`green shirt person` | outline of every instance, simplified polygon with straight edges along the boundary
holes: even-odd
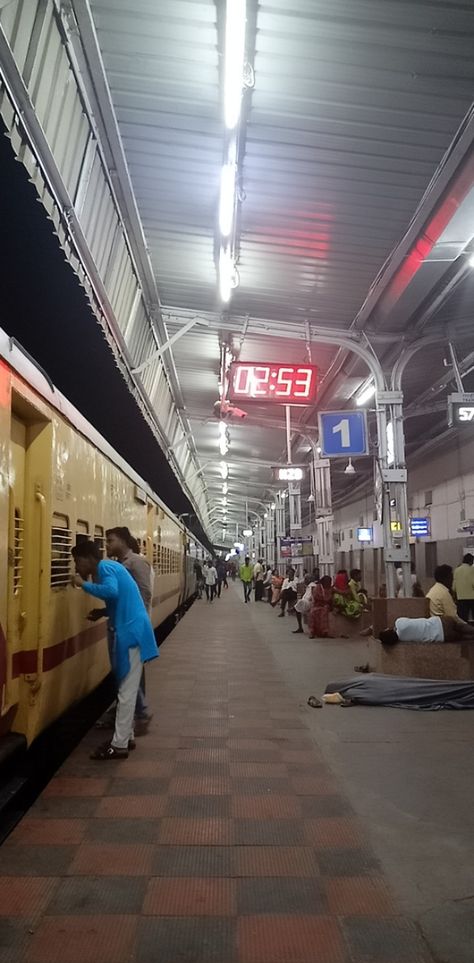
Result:
[[[242,582],[244,590],[244,600],[246,604],[250,599],[253,575],[253,567],[250,563],[250,559],[248,555],[245,558],[245,563],[241,565],[239,570],[240,578]]]

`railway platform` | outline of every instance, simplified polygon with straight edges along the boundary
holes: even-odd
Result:
[[[366,820],[360,818],[332,765],[328,727],[350,714],[337,708],[311,709],[305,704],[314,681],[296,683],[288,667],[303,650],[318,658],[315,643],[291,634],[291,620],[279,620],[265,604],[243,605],[238,583],[211,605],[198,600],[163,644],[160,658],[147,671],[147,687],[154,716],[148,733],[126,761],[90,762],[88,753],[102,735],[94,729],[89,732],[0,850],[0,963],[290,963],[431,963],[430,951],[419,928],[394,895],[369,839]],[[357,659],[363,650],[363,641],[332,651],[335,660]],[[320,665],[326,673],[331,643],[325,643]]]

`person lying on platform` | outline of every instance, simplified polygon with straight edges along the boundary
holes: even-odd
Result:
[[[73,585],[87,593],[106,602],[106,612],[115,635],[115,643],[113,653],[113,670],[118,683],[117,706],[114,734],[111,741],[97,748],[91,755],[92,759],[103,760],[127,758],[129,749],[134,748],[133,720],[138,690],[142,673],[142,664],[155,658],[159,655],[151,623],[136,582],[122,564],[111,560],[102,560],[100,549],[94,542],[85,541],[71,549],[77,573],[71,579]]]
[[[445,616],[432,616],[428,618],[411,618],[401,617],[395,620],[394,627],[386,629],[380,632],[378,637],[383,645],[393,645],[399,642],[426,643],[450,643],[474,638],[474,627],[457,619]]]

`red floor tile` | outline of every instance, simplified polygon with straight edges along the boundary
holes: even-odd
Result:
[[[103,796],[108,788],[109,782],[109,778],[100,776],[96,777],[92,776],[88,777],[76,777],[56,776],[43,791],[43,797],[66,796]],[[116,765],[115,760],[110,763],[104,763],[104,765]],[[118,761],[117,765],[121,767],[125,764],[125,760],[124,763]],[[118,769],[116,773],[118,776]]]
[[[27,963],[100,963],[128,963],[132,957],[137,925],[137,920],[134,916],[102,916],[46,917],[34,935],[25,957]]]
[[[259,819],[278,818],[293,818],[301,816],[301,810],[298,798],[296,796],[272,795],[249,796],[245,795],[235,795],[231,801],[231,815],[240,818],[255,818]]]
[[[300,916],[252,916],[240,918],[238,922],[239,963],[346,963],[347,956],[342,935],[337,922],[324,917]]]
[[[144,915],[176,916],[231,916],[236,915],[236,881],[229,879],[169,878],[155,878],[150,881],[148,891],[144,902],[143,911]]]
[[[350,917],[355,916],[374,917],[386,917],[394,915],[395,911],[390,893],[386,885],[382,879],[369,877],[352,877],[324,878],[324,886],[327,898],[329,912],[334,915]]]
[[[230,764],[230,775],[234,778],[244,778],[259,777],[264,778],[285,777],[289,774],[287,768],[283,763],[263,762],[234,762]]]
[[[66,819],[44,818],[24,817],[10,837],[12,843],[27,845],[34,844],[46,845],[69,844],[78,844],[84,839],[86,824],[85,819]]]
[[[289,877],[314,877],[318,875],[318,866],[313,852],[310,848],[277,846],[242,846],[235,849],[235,859],[236,875],[241,876],[270,877],[274,876]]]
[[[41,912],[49,901],[58,883],[57,878],[33,877],[0,877],[0,917],[31,917]]]
[[[293,790],[296,795],[308,795],[312,796],[325,795],[329,795],[337,793],[339,787],[335,779],[328,775],[323,776],[303,775],[291,775],[291,785]]]
[[[96,817],[139,818],[157,818],[165,814],[168,801],[168,796],[163,796],[146,795],[144,796],[118,796],[106,797],[101,800],[96,812]]]
[[[330,849],[340,849],[359,848],[363,842],[363,834],[356,819],[340,817],[322,817],[304,820],[304,831],[307,844],[321,850]]]
[[[230,845],[233,841],[233,821],[230,819],[214,817],[207,818],[177,818],[169,817],[161,820],[158,842],[162,844],[180,845],[184,846],[191,845]]]
[[[224,795],[229,793],[231,789],[230,779],[225,776],[214,776],[209,773],[204,773],[199,776],[177,776],[171,779],[169,786],[169,796],[219,795]]]
[[[69,870],[69,875],[128,876],[136,876],[151,875],[152,868],[153,846],[148,844],[83,843],[78,849]]]

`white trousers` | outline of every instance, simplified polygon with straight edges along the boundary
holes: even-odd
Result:
[[[137,695],[141,677],[142,667],[139,647],[129,649],[130,670],[119,686],[117,697],[117,707],[115,721],[115,729],[111,745],[116,748],[127,748],[129,740],[133,737],[133,724]]]

